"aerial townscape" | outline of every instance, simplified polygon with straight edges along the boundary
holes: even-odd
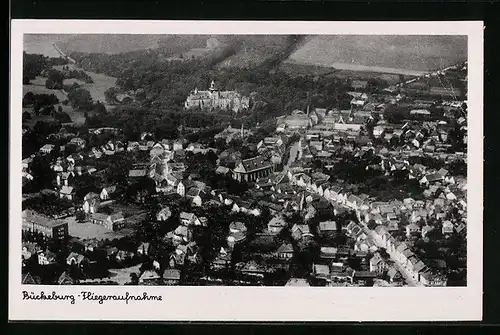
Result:
[[[146,35],[125,39],[119,35],[26,35],[23,57],[22,202],[22,284],[52,285],[315,286],[336,287],[467,286],[467,56],[458,37],[422,36],[376,40],[367,51],[352,43],[330,45],[316,36]],[[425,55],[406,60],[409,47],[428,46]],[[313,57],[334,57],[322,49],[342,48],[343,59],[319,60]]]

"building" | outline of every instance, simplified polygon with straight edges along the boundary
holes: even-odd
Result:
[[[237,112],[243,109],[249,108],[250,104],[250,98],[242,95],[235,91],[220,91],[216,88],[214,80],[212,81],[209,90],[205,91],[200,91],[196,89],[188,96],[185,102],[185,108],[199,108],[203,110],[212,110],[216,108],[227,109]]]
[[[304,130],[311,126],[312,126],[311,120],[308,114],[307,114],[302,111],[298,110],[294,110],[291,115],[286,116],[278,119],[278,126],[276,130],[277,132],[281,132],[287,130]]]
[[[71,201],[74,199],[75,193],[75,192],[73,187],[64,185],[59,192],[60,198],[65,198]]]
[[[244,160],[233,170],[233,178],[241,182],[242,181],[251,182],[255,181],[259,178],[265,177],[271,174],[274,170],[274,165],[261,156],[256,156],[256,157]]]
[[[50,219],[39,214],[33,211],[28,210],[24,210],[22,214],[22,230],[34,233],[41,233],[44,237],[48,239],[65,240],[68,236],[68,224],[65,222]]]
[[[91,215],[90,219],[92,223],[100,225],[105,227],[109,230],[114,231],[123,228],[124,222],[124,218],[123,213],[119,212],[111,215],[109,215],[101,213],[95,213]]]
[[[54,150],[55,146],[55,145],[50,144],[46,144],[40,148],[40,152],[44,154],[49,154]]]
[[[104,187],[100,193],[100,199],[103,200],[108,200],[112,198],[115,193],[116,195],[117,188],[115,185],[111,185],[113,186]]]

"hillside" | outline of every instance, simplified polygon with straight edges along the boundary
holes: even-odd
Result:
[[[111,34],[79,34],[77,35],[72,35],[66,39],[57,43],[57,44],[65,53],[75,52],[98,53],[113,54],[148,49],[152,49],[158,47],[158,43],[165,35],[155,35]]]
[[[399,74],[416,75],[430,70],[437,69],[465,60],[467,56],[467,38],[463,36],[385,36],[365,35],[361,36],[353,35],[324,35],[311,38],[290,56],[286,62],[298,64],[332,67],[336,69],[367,72],[372,71]]]

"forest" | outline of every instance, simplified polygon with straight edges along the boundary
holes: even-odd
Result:
[[[159,52],[152,50],[111,55],[76,53],[69,55],[85,70],[105,74],[117,78],[117,88],[106,95],[112,97],[119,91],[124,93],[141,91],[135,97],[134,101],[128,101],[117,105],[114,110],[105,115],[98,115],[89,121],[93,126],[108,125],[112,122],[114,126],[123,128],[132,140],[144,131],[152,132],[159,137],[172,138],[177,136],[176,129],[180,126],[200,128],[231,124],[238,126],[242,124],[248,128],[256,126],[272,118],[289,113],[295,109],[306,109],[308,105],[327,108],[348,106],[351,98],[344,93],[349,89],[347,81],[330,78],[309,76],[293,77],[279,70],[278,65],[292,50],[293,42],[278,53],[272,54],[260,64],[246,67],[217,68],[216,65],[234,53],[229,47],[202,59],[190,59],[167,61]],[[210,113],[205,113],[198,110],[184,110],[184,100],[194,88],[207,89],[211,80],[215,80],[217,88],[221,90],[236,90],[246,96],[250,96],[253,102],[250,108],[237,114],[223,110],[216,110]],[[294,41],[295,37],[291,36],[289,40]]]

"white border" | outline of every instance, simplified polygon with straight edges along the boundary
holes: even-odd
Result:
[[[482,320],[482,253],[483,117],[483,21],[416,22],[327,22],[233,21],[141,21],[37,20],[12,20],[11,41],[10,170],[9,245],[9,320],[125,320],[160,321],[442,321]],[[254,288],[242,287],[185,287],[49,286],[33,287],[33,290],[51,292],[54,288],[60,294],[77,293],[86,288],[98,294],[122,294],[126,291],[163,295],[163,302],[128,303],[110,302],[101,304],[78,301],[73,305],[66,302],[28,301],[21,300],[21,277],[21,231],[20,227],[21,199],[21,149],[22,54],[24,33],[86,33],[213,34],[350,34],[411,35],[468,35],[468,106],[470,117],[468,121],[468,265],[467,288],[298,288],[273,287]]]

